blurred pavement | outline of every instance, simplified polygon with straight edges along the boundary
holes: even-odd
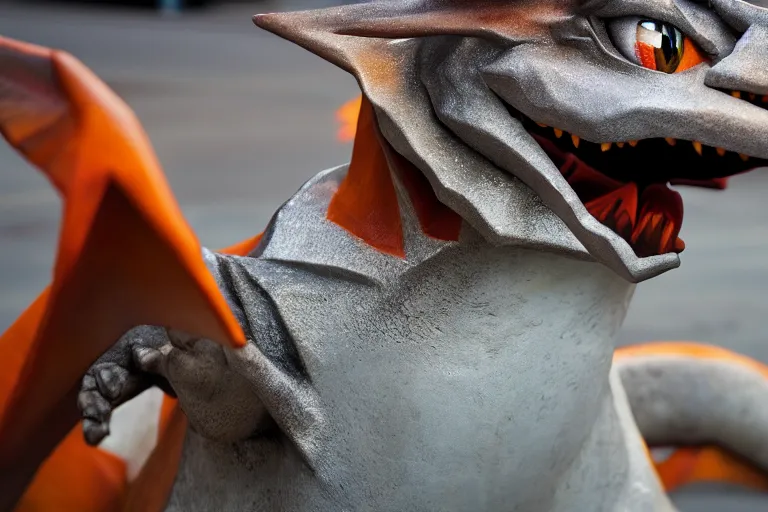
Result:
[[[150,11],[9,1],[0,4],[0,31],[2,35],[67,50],[87,64],[134,108],[147,130],[185,214],[206,247],[220,247],[260,233],[273,213],[303,182],[321,170],[347,161],[352,147],[335,142],[334,110],[358,91],[350,76],[307,52],[256,28],[249,17],[257,12],[326,5],[334,2],[305,0],[229,4],[176,17],[160,17]],[[768,362],[768,348],[763,321],[768,308],[761,298],[768,279],[768,209],[765,198],[768,187],[768,175],[763,171],[733,179],[728,192],[684,189],[686,216],[682,236],[688,245],[681,268],[640,286],[621,337],[623,343],[660,339],[693,340],[716,343]],[[49,280],[58,227],[59,201],[48,183],[6,146],[0,144],[0,332],[5,329]],[[742,512],[768,509],[768,499],[740,492],[734,497],[715,490],[685,493],[677,498],[684,510],[694,512]]]

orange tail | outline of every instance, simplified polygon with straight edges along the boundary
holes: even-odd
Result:
[[[670,492],[690,484],[721,482],[745,487],[760,491],[768,492],[768,475],[753,466],[749,463],[717,447],[711,447],[683,448],[676,449],[669,457],[662,461],[655,462],[657,472],[666,490]]]

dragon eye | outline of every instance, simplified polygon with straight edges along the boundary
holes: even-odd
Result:
[[[623,55],[632,62],[649,69],[666,73],[674,73],[683,71],[708,60],[695,43],[675,26],[669,23],[655,20],[632,17],[609,20],[608,30],[614,44]]]
[[[684,52],[684,37],[681,31],[671,24],[648,20],[640,22],[637,26],[635,51],[642,65],[647,68],[668,73],[674,72],[678,67]]]

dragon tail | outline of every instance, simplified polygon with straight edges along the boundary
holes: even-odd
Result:
[[[653,453],[665,452],[665,456],[655,459],[656,469],[665,487],[669,491],[697,482],[721,482],[768,492],[768,407],[768,366],[718,347],[684,342],[664,342],[627,347],[617,350],[615,361],[640,431]]]

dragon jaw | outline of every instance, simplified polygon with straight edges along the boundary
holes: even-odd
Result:
[[[592,215],[625,239],[639,257],[670,252],[682,252],[686,244],[678,237],[683,219],[683,202],[679,193],[667,185],[684,185],[720,189],[726,188],[728,177],[766,165],[766,161],[718,148],[705,146],[700,143],[669,138],[599,143],[591,143],[557,128],[551,128],[521,116],[520,121],[556,165]]]
[[[679,266],[681,201],[666,183],[721,185],[720,178],[763,165],[768,154],[764,141],[768,125],[768,111],[748,94],[768,95],[768,75],[754,65],[768,46],[759,42],[768,31],[768,10],[747,3],[725,0],[712,2],[712,8],[687,0],[506,2],[488,0],[468,7],[465,2],[449,1],[374,2],[332,9],[256,17],[257,24],[299,44],[353,73],[375,108],[382,133],[395,150],[412,162],[427,176],[440,200],[463,216],[494,243],[510,243],[514,221],[505,206],[516,199],[486,187],[482,195],[473,195],[481,183],[497,183],[511,176],[524,182],[567,229],[555,234],[551,246],[559,250],[580,249],[634,283]],[[609,37],[606,25],[613,20],[639,15],[675,25],[694,41],[708,61],[672,75],[642,68],[621,55]],[[551,235],[553,222],[540,211],[541,222]],[[725,92],[725,88],[744,92],[742,99]],[[739,154],[751,157],[745,164]]]

